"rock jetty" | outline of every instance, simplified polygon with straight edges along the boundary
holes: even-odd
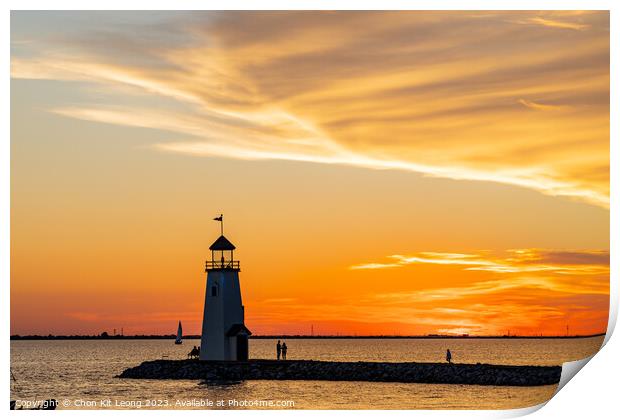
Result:
[[[182,360],[156,360],[143,362],[139,366],[126,369],[117,377],[135,379],[183,379],[212,381],[269,380],[300,380],[355,381],[445,384],[491,385],[500,386],[535,386],[555,384],[559,382],[562,367],[558,366],[515,366],[480,364],[416,363],[356,362],[339,362],[304,360],[274,361],[270,360],[252,360],[245,362]]]

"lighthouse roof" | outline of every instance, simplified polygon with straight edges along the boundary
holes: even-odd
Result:
[[[222,251],[235,250],[236,248],[225,236],[221,235],[209,248],[210,250],[215,251]]]
[[[248,335],[252,335],[251,331],[242,323],[236,323],[238,324],[233,324],[226,334],[227,337],[235,336],[242,333]]]

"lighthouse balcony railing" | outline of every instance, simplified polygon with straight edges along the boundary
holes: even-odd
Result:
[[[228,269],[239,270],[240,268],[240,261],[221,261],[207,260],[205,266],[205,270]]]

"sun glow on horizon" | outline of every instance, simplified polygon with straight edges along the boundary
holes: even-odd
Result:
[[[249,328],[257,334],[305,334],[312,328],[322,334],[504,334],[508,330],[525,334],[561,334],[568,323],[576,334],[602,333],[607,326],[609,295],[609,13],[560,11],[414,12],[262,12],[13,12],[11,19],[11,333],[98,333],[123,326],[126,334],[173,333],[180,318],[188,334],[199,333],[204,289],[201,265],[210,241],[210,211],[231,215],[230,230],[243,258],[241,279]]]

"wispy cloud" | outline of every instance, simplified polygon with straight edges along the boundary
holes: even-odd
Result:
[[[553,28],[568,29],[580,31],[588,29],[591,26],[587,24],[582,24],[573,22],[556,20],[537,16],[538,17],[533,17],[527,20],[528,23],[540,25]]]
[[[548,111],[559,110],[564,108],[563,106],[557,105],[539,103],[534,101],[523,99],[519,99],[518,102],[519,103],[524,106],[531,109],[543,111]]]
[[[20,50],[11,60],[11,77],[86,82],[84,103],[60,105],[50,110],[64,116],[113,124],[153,128],[175,132],[170,141],[152,145],[159,150],[195,155],[248,159],[278,159],[410,171],[443,178],[497,182],[532,189],[549,195],[575,198],[598,206],[609,207],[608,177],[601,177],[601,168],[608,166],[609,48],[608,13],[575,14],[518,12],[469,13],[465,12],[336,12],[212,12],[158,20],[156,25],[146,22],[129,27],[110,22],[103,28],[80,29],[80,36],[59,34],[26,43],[18,37],[11,41]],[[103,102],[88,97],[89,89],[104,88],[115,100]],[[145,107],[144,96],[165,107]],[[526,113],[524,108],[552,112]],[[131,105],[139,97],[140,106]]]
[[[459,265],[470,271],[486,271],[498,273],[512,273],[545,272],[560,274],[604,274],[609,272],[609,253],[605,251],[594,250],[578,251],[565,251],[530,249],[508,250],[508,256],[500,257],[495,255],[442,253],[436,252],[422,252],[415,255],[404,256],[400,255],[392,255],[388,257],[392,262],[385,263],[377,262],[359,264],[351,266],[351,270],[360,270],[394,268],[415,264]]]

